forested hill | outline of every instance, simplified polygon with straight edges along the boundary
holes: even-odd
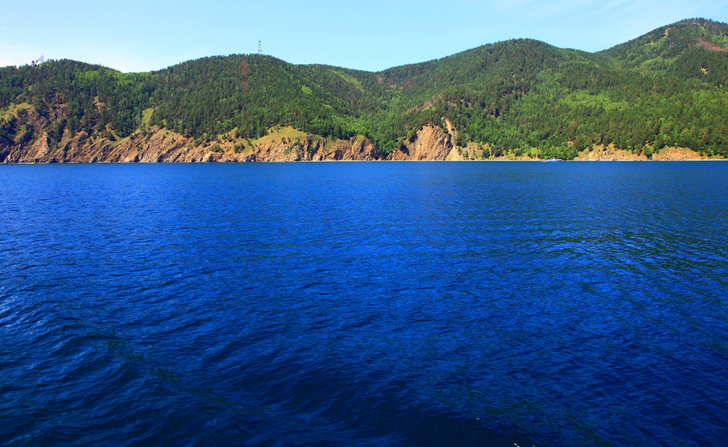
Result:
[[[36,66],[0,67],[0,161],[11,161],[9,154],[20,154],[43,143],[49,150],[62,149],[72,141],[76,146],[106,144],[110,148],[129,138],[145,138],[162,131],[185,138],[189,147],[211,147],[215,150],[249,150],[270,132],[289,127],[315,138],[332,141],[367,139],[386,156],[413,141],[424,127],[441,128],[455,146],[477,157],[520,156],[572,159],[582,152],[605,147],[624,150],[647,158],[666,147],[688,148],[707,156],[728,157],[728,24],[693,18],[666,26],[598,54],[557,48],[538,41],[523,39],[489,44],[437,60],[372,73],[322,65],[293,65],[270,56],[242,55],[203,58],[148,73],[121,73],[110,69],[67,60],[53,61]]]

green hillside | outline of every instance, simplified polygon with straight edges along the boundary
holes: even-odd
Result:
[[[123,74],[106,68],[70,61],[53,61],[37,66],[0,68],[0,149],[5,145],[31,144],[45,131],[52,145],[66,132],[116,140],[163,127],[203,143],[226,139],[235,141],[264,136],[272,126],[289,125],[304,132],[334,139],[344,139],[363,134],[387,154],[413,137],[421,127],[430,124],[451,130],[457,145],[476,143],[487,148],[493,156],[530,154],[568,159],[596,145],[610,145],[647,156],[665,146],[686,147],[710,156],[728,157],[728,25],[695,18],[664,27],[598,54],[561,49],[533,40],[513,40],[482,46],[441,59],[372,73],[322,65],[293,65],[270,56],[244,55],[205,58],[183,63],[156,72]],[[42,129],[18,116],[18,110],[33,107],[51,124]]]
[[[728,46],[728,25],[701,19],[693,19],[660,28],[638,38],[600,53],[613,61],[615,66],[652,72],[673,74],[683,79],[695,79],[719,85],[728,84],[728,60],[726,53]]]

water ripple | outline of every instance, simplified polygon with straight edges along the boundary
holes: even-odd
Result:
[[[724,372],[728,369],[728,230],[727,165],[720,163],[578,164],[505,163],[327,164],[108,166],[1,166],[0,171],[0,330],[0,440],[9,445],[230,445],[678,445],[721,445],[728,436]]]

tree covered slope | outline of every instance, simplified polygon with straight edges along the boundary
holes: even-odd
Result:
[[[561,49],[533,40],[513,40],[483,46],[437,60],[398,67],[374,73],[320,65],[293,65],[270,56],[242,55],[203,58],[149,73],[120,73],[110,69],[67,60],[53,61],[38,66],[0,67],[0,162],[9,148],[31,147],[42,138],[52,148],[77,135],[115,143],[135,135],[166,129],[201,145],[224,141],[238,144],[265,136],[272,127],[289,126],[308,134],[339,141],[364,136],[386,154],[391,153],[413,139],[424,126],[440,127],[451,136],[455,147],[478,146],[486,156],[525,155],[570,159],[594,147],[611,146],[648,157],[665,147],[686,147],[709,156],[728,157],[728,25],[700,19],[691,19],[666,26],[626,43],[598,53]]]

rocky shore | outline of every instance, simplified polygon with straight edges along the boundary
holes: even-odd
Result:
[[[487,149],[477,145],[457,147],[453,144],[454,136],[452,131],[433,126],[422,127],[412,138],[390,154],[385,154],[366,138],[360,136],[345,140],[333,140],[307,134],[287,127],[274,129],[266,136],[255,140],[237,140],[230,136],[223,136],[220,141],[206,142],[196,141],[166,129],[152,128],[136,132],[127,138],[115,141],[105,137],[91,136],[83,132],[73,135],[67,129],[56,143],[47,135],[51,123],[32,109],[21,115],[22,124],[35,133],[12,139],[0,137],[0,163],[137,163],[238,162],[350,161],[365,161],[386,160],[399,161],[520,160],[539,160],[528,156],[491,157]],[[699,160],[706,159],[697,152],[684,148],[666,148],[649,158],[644,154],[636,154],[611,147],[598,146],[582,153],[574,160],[579,161]]]

